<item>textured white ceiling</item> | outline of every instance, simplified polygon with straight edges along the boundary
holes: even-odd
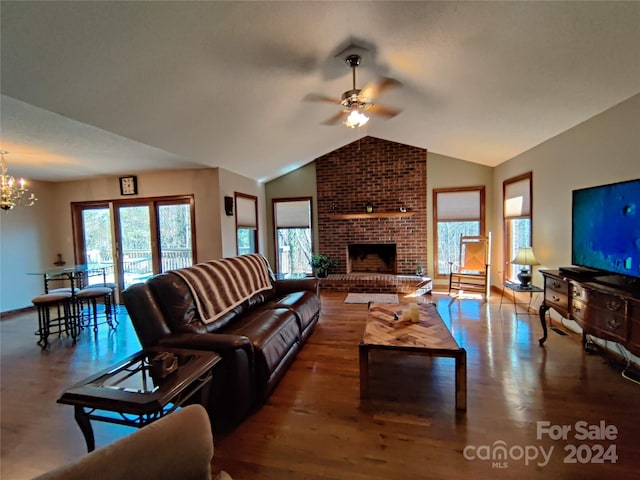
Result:
[[[162,169],[216,166],[259,180],[274,178],[365,134],[422,147],[434,152],[488,165],[497,165],[640,92],[640,2],[131,2],[15,2],[3,0],[1,4],[1,148],[11,151],[7,159],[12,173],[50,181]],[[404,87],[384,92],[377,102],[404,110],[390,121],[375,117],[361,130],[320,124],[339,110],[335,105],[302,101],[308,92],[337,97],[351,86],[351,74],[339,52],[352,42],[365,47],[362,67],[358,69],[358,88],[384,74],[400,80]]]

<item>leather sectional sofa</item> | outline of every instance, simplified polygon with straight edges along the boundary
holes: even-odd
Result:
[[[210,397],[206,406],[216,428],[228,429],[233,427],[267,399],[317,324],[320,312],[319,284],[316,278],[307,278],[283,280],[275,278],[265,258],[258,253],[214,261],[156,275],[145,282],[130,286],[123,293],[124,302],[142,347],[158,345],[215,351],[221,355],[222,360],[215,368]]]

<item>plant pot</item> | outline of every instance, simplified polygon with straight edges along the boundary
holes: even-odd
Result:
[[[326,278],[328,275],[328,271],[326,270],[316,270],[316,276],[319,278]]]

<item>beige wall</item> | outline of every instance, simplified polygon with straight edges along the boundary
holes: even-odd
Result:
[[[10,211],[0,211],[0,313],[32,305],[30,300],[42,292],[43,281],[40,276],[27,275],[28,272],[37,272],[44,265],[52,265],[58,252],[55,239],[55,219],[57,215],[53,202],[55,184],[46,182],[30,182],[29,189],[36,194],[38,200],[33,207],[17,207]]]
[[[434,280],[435,285],[446,285],[448,280],[435,278],[434,240],[433,189],[446,188],[485,186],[485,200],[486,208],[485,212],[486,232],[493,232],[494,228],[493,221],[493,168],[483,165],[473,163],[431,152],[427,152],[427,220],[428,228],[427,249],[429,257],[427,272]]]
[[[267,235],[265,211],[265,188],[264,184],[219,168],[220,174],[220,185],[218,198],[219,202],[218,212],[221,217],[220,226],[221,224],[222,257],[230,257],[236,255],[237,251],[235,227],[235,216],[226,216],[224,213],[224,203],[223,196],[229,196],[234,197],[235,192],[251,195],[258,197],[258,209],[259,213],[258,222],[258,241],[260,253],[265,254],[267,250],[266,241]]]
[[[272,200],[276,198],[312,197],[313,210],[312,215],[312,226],[317,225],[316,179],[315,162],[312,162],[288,174],[282,176],[266,184],[266,216],[267,228],[266,255],[274,271],[276,267],[275,261]],[[318,233],[316,228],[313,228],[313,243],[314,249],[317,249],[318,241]]]
[[[221,206],[218,194],[218,169],[193,169],[187,170],[138,173],[138,194],[130,198],[142,198],[193,194],[195,204],[197,259],[203,261],[221,256],[222,248],[219,231]],[[70,206],[71,202],[99,201],[116,199],[122,200],[127,198],[120,195],[118,177],[103,177],[92,179],[69,182],[63,182],[55,184],[54,206],[59,215],[56,221],[57,230],[55,238],[57,249],[61,252],[68,263],[73,263],[73,242]]]
[[[30,276],[25,273],[53,267],[57,252],[61,253],[67,264],[74,264],[73,240],[70,202],[121,200],[118,177],[101,177],[86,180],[56,183],[36,182],[32,188],[40,200],[34,207],[19,209],[4,213],[1,217],[0,232],[1,259],[0,270],[0,313],[31,306],[31,299],[43,292],[42,278]],[[264,186],[254,180],[220,169],[191,169],[185,170],[141,173],[137,174],[139,195],[131,198],[155,197],[194,194],[195,204],[197,261],[204,261],[235,255],[235,218],[223,215],[223,197],[236,191],[258,196],[261,214],[259,221],[261,226],[267,224],[264,215]],[[265,245],[265,230],[261,227],[261,251]]]
[[[532,244],[536,257],[543,264],[534,269],[533,283],[542,287],[544,283],[542,277],[537,271],[541,268],[555,268],[571,265],[571,193],[575,189],[640,178],[640,94],[543,143],[496,168],[494,174],[494,192],[501,192],[503,180],[532,171],[533,204]],[[501,193],[494,196],[494,223],[498,226],[494,244],[501,253],[503,241]],[[596,339],[595,341],[615,354],[620,354],[613,343]],[[564,322],[565,327],[580,333],[580,328],[573,322]],[[543,299],[542,295],[535,295],[533,303],[537,308]],[[501,278],[496,270],[493,280],[494,285],[501,285]],[[640,358],[626,352],[633,363],[640,364]],[[559,316],[552,310],[550,314],[558,321]]]
[[[571,265],[571,194],[574,189],[640,178],[640,94],[525,152],[495,168],[493,189],[495,193],[493,209],[495,230],[494,241],[494,251],[502,258],[503,239],[501,193],[503,180],[532,171],[533,204],[532,245],[537,258],[542,264],[539,268],[554,268]],[[494,271],[493,283],[501,286],[501,273],[497,267]],[[532,283],[541,286],[543,282],[540,274],[536,272]]]

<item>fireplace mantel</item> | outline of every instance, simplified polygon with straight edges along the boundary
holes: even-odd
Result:
[[[384,212],[362,213],[331,214],[329,215],[329,219],[336,220],[365,219],[374,218],[394,218],[409,217],[414,216],[416,212],[409,211],[407,212]]]

